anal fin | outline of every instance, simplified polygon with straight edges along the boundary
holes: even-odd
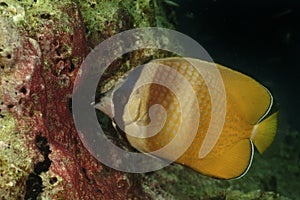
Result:
[[[239,178],[245,175],[249,169],[251,165],[253,157],[254,151],[254,147],[252,141],[248,139],[243,139],[231,147],[227,150],[220,156],[213,158],[206,158],[202,159],[199,163],[201,166],[197,170],[209,176],[221,179],[228,179]]]

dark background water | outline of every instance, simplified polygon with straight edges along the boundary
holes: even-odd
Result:
[[[177,25],[176,29],[190,36],[199,42],[208,52],[214,60],[214,61],[249,75],[257,80],[271,90],[281,114],[281,123],[285,124],[291,128],[300,131],[300,83],[300,30],[300,1],[276,1],[272,0],[262,1],[255,0],[249,1],[231,1],[209,0],[176,0],[179,5],[176,9]]]
[[[256,0],[247,1],[209,0],[172,0],[180,5],[176,8],[176,13],[177,23],[176,30],[186,34],[198,41],[208,52],[214,61],[251,76],[267,87],[273,95],[275,100],[275,109],[279,109],[280,113],[279,120],[279,129],[273,144],[264,155],[263,160],[256,159],[253,165],[257,166],[256,170],[260,171],[264,174],[263,181],[271,177],[270,183],[276,187],[270,191],[276,191],[292,199],[299,199],[300,140],[300,46],[300,1],[280,0],[266,0],[262,1]],[[268,164],[263,165],[259,164],[264,162]],[[243,178],[242,182],[247,180]]]

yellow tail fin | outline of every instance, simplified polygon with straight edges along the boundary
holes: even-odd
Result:
[[[251,139],[253,140],[254,144],[258,150],[261,154],[270,146],[274,139],[277,129],[277,118],[278,112],[276,112],[264,120],[259,123],[260,124],[255,125],[252,134]]]

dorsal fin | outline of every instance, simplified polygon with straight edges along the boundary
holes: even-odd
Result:
[[[178,62],[182,62],[189,61],[195,62],[205,65],[218,66],[225,85],[227,96],[231,98],[226,100],[232,100],[232,106],[237,107],[240,112],[246,121],[251,124],[258,124],[268,113],[271,107],[273,102],[273,98],[269,91],[262,85],[252,78],[239,72],[233,70],[219,64],[213,63],[198,59],[190,58],[171,57],[171,58],[158,59],[155,61],[166,60],[173,60]]]
[[[245,120],[251,124],[256,124],[260,122],[268,113],[272,105],[273,101],[272,95],[270,93],[266,88],[252,78],[241,73],[220,65],[216,65],[219,67],[225,86],[227,95],[228,93],[233,102],[229,102],[235,105],[231,105],[238,108]]]

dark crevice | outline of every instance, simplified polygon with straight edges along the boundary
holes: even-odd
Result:
[[[43,172],[44,172],[48,171],[50,166],[51,166],[51,160],[49,159],[49,155],[51,152],[47,139],[48,138],[38,135],[35,140],[36,145],[38,149],[43,156],[44,157],[44,161],[39,162],[34,165],[34,172],[30,174],[29,175],[26,181],[26,189],[25,200],[35,200],[43,190],[43,185],[41,177],[39,175]],[[51,179],[54,184],[57,181],[57,178],[56,181],[53,178]]]
[[[70,65],[70,69],[69,67],[68,72],[73,72],[75,68],[75,66],[73,62],[71,60]]]
[[[51,17],[52,16],[48,13],[44,13],[39,16],[43,19],[50,19]]]
[[[32,117],[33,117],[34,113],[35,112],[31,109],[29,113],[29,116]]]
[[[93,2],[90,6],[91,8],[95,8],[96,4],[94,3]]]
[[[9,108],[9,109],[14,107],[14,105],[13,104],[9,104],[8,106],[7,104],[7,108]]]
[[[54,184],[57,182],[57,178],[56,177],[52,177],[51,179],[50,177],[49,183],[53,185]]]
[[[35,164],[34,168],[34,172],[37,174],[39,174],[43,172],[47,172],[51,164],[51,160],[48,158],[44,159],[44,161],[40,162],[39,162],[36,164]]]
[[[85,178],[90,182],[91,181],[87,174],[86,169],[84,168],[82,168],[83,173]]]
[[[0,6],[4,7],[8,7],[8,4],[4,2],[2,2],[1,1]],[[1,48],[0,50],[2,50]]]
[[[48,157],[48,156],[51,152],[50,148],[48,144],[47,138],[39,135],[35,137],[37,138],[36,139],[35,141],[37,146],[39,150],[45,158]]]
[[[68,107],[71,114],[72,112],[72,98],[69,98],[67,102],[68,102]]]
[[[63,52],[63,50],[61,46],[60,46],[56,49],[56,53],[58,57],[62,57],[61,56]]]
[[[20,90],[20,92],[24,94],[24,96],[27,92],[26,88],[24,87],[23,86]]]
[[[36,173],[30,173],[26,181],[26,190],[25,199],[28,200],[33,200],[37,199],[38,195],[42,192],[43,187],[42,182],[42,178],[38,175],[34,174]]]

